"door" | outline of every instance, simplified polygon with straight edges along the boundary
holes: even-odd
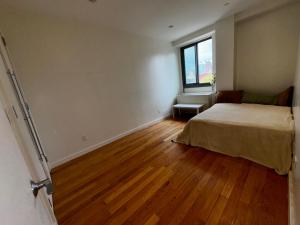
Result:
[[[1,225],[46,225],[55,224],[55,222],[47,212],[47,208],[43,204],[40,197],[35,198],[32,193],[30,185],[31,175],[23,157],[19,146],[3,107],[2,101],[0,101],[0,175],[1,180],[0,191],[0,217]]]
[[[19,145],[21,152],[33,181],[49,180],[48,185],[51,181],[51,179],[46,156],[44,152],[30,113],[29,107],[24,97],[23,93],[12,66],[8,53],[6,44],[4,39],[1,35],[0,48],[0,87],[1,89],[0,98],[2,102],[3,109],[9,120],[12,131]],[[42,188],[39,192],[38,197],[43,204],[47,209],[49,215],[55,223],[55,219],[52,206],[52,195],[46,192],[46,188]]]

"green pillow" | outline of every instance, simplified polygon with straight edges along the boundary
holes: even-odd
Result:
[[[277,97],[275,96],[269,96],[258,94],[256,94],[244,92],[243,98],[242,99],[242,103],[248,103],[259,104],[272,105],[276,105],[277,101]]]

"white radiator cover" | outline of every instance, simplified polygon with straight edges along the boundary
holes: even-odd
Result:
[[[211,106],[212,102],[212,98],[213,94],[212,92],[205,92],[201,93],[183,93],[177,96],[177,103],[180,104],[206,104],[207,107]]]

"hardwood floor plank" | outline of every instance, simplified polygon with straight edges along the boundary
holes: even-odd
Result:
[[[174,213],[172,205],[177,206],[174,203],[174,199],[178,201],[179,198],[185,198],[180,196],[188,189],[193,187],[191,181],[196,182],[199,175],[199,171],[205,167],[209,167],[214,159],[213,157],[207,156],[205,152],[193,151],[188,151],[185,155],[185,157],[180,159],[180,161],[176,164],[171,165],[172,169],[176,175],[173,175],[170,179],[167,185],[162,188],[147,202],[129,219],[126,225],[133,224],[143,224],[148,216],[154,213],[161,217],[168,211],[167,213]],[[188,166],[182,163],[181,164],[181,160],[187,162],[187,158],[189,161]],[[202,162],[201,167],[197,166]],[[163,224],[164,220],[159,223]]]
[[[159,217],[155,214],[153,214],[146,222],[144,225],[156,225],[159,220]]]
[[[152,167],[147,167],[147,168],[126,183],[119,187],[115,190],[114,189],[113,193],[104,199],[104,201],[107,205],[109,203],[134,184],[138,181],[149,172],[154,168]]]
[[[265,168],[259,167],[251,167],[246,181],[244,187],[240,200],[246,203],[246,204],[250,204],[255,198],[255,195],[258,195],[260,192],[265,182],[265,178],[267,173],[267,171]]]
[[[186,195],[183,199],[179,199],[179,201],[174,203],[176,203],[173,207],[169,207],[169,214],[165,215],[164,216],[165,222],[160,224],[164,224],[171,219],[171,223],[178,224],[186,217],[190,218],[189,210],[193,205],[197,198],[203,190],[206,187],[213,182],[219,180],[212,177],[218,173],[222,173],[222,169],[218,166],[220,163],[222,159],[218,158],[216,158],[207,170],[202,176],[198,176],[198,183],[192,186],[194,187],[193,191],[185,190]],[[213,183],[217,185],[213,185],[210,187],[218,187],[220,186],[215,183]],[[186,220],[181,224],[188,224]],[[199,173],[199,171],[196,172]],[[196,213],[199,214],[199,212]]]
[[[161,176],[156,181],[151,184],[153,185],[149,185],[149,188],[145,190],[146,191],[139,196],[137,196],[135,200],[129,201],[131,202],[127,205],[129,206],[127,207],[123,209],[125,210],[111,218],[113,219],[106,224],[111,225],[115,225],[122,224],[140,207],[153,195],[167,182],[172,175],[172,171],[168,170],[162,170]]]
[[[211,166],[209,171],[205,174],[202,181],[203,181],[201,189],[201,192],[198,197],[194,202],[193,206],[185,216],[181,223],[182,225],[187,224],[192,224],[195,222],[199,224],[205,224],[207,221],[211,213],[212,212],[221,192],[225,185],[225,172],[223,167],[219,167],[223,159],[219,158],[219,159],[215,161],[213,166]]]
[[[169,119],[116,141],[56,168],[52,172],[53,180],[56,191],[54,195],[54,207],[59,225],[97,225],[101,224],[114,225],[159,225],[205,225],[209,224],[222,225],[268,225],[288,225],[287,177],[278,175],[272,170],[243,159],[230,157],[199,148],[187,146],[170,142],[185,125],[184,121],[176,121]]]
[[[112,214],[116,212],[119,209],[127,202],[138,193],[141,191],[158,176],[166,170],[166,168],[165,167],[161,167],[152,174],[144,179],[143,181],[132,190],[128,193],[124,193],[124,195],[120,197],[121,198],[116,200],[118,201],[113,202],[108,206],[111,213]]]
[[[240,169],[238,173],[235,173],[236,177],[236,181],[231,192],[229,196],[223,195],[222,196],[227,198],[228,200],[226,206],[220,219],[219,224],[229,225],[233,224],[240,215],[247,216],[248,211],[247,210],[249,205],[242,202],[240,200],[243,190],[245,186],[245,183],[249,173],[250,169],[249,163],[245,162]]]
[[[216,225],[218,224],[224,209],[226,205],[228,199],[220,195],[215,205],[214,209],[210,215],[207,222],[206,221],[206,225]]]
[[[245,202],[238,201],[236,207],[236,211],[235,218],[229,223],[219,223],[222,224],[245,225],[250,225],[255,224],[253,220],[253,213],[250,208],[248,204],[244,203]],[[223,222],[225,222],[224,220]],[[224,215],[224,212],[223,213]]]
[[[67,202],[63,201],[63,204],[56,206],[57,210],[64,209],[63,213],[61,214],[62,218],[67,216],[83,206],[83,205],[88,203],[103,193],[104,197],[107,192],[104,190],[110,190],[116,185],[120,182],[122,182],[123,177],[128,178],[126,177],[131,176],[127,174],[134,174],[138,169],[138,167],[145,166],[149,163],[146,159],[148,153],[144,155],[144,161],[136,158],[132,159],[133,163],[130,163],[130,161],[127,161],[127,165],[131,165],[129,166],[125,165],[114,171],[117,174],[108,173],[104,176],[100,176],[103,179],[95,180],[92,182],[96,187],[94,190],[88,187],[91,187],[90,183],[84,186],[83,194],[79,194],[74,196],[70,195],[66,196]],[[158,164],[151,164],[154,166],[158,166],[162,164],[168,165],[165,160]],[[153,155],[154,149],[151,151],[149,151],[149,155],[153,160]],[[71,202],[76,202],[76,204],[72,204],[71,207],[67,205]],[[158,157],[157,153],[155,153],[157,156],[157,160],[163,156]],[[111,183],[113,178],[115,183]],[[173,147],[171,149],[175,150]],[[161,150],[165,148],[161,148]],[[172,145],[175,147],[177,146]],[[158,162],[159,160],[155,161]]]

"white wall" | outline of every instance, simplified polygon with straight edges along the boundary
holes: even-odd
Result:
[[[234,16],[231,16],[216,23],[216,44],[215,42],[216,48],[216,90],[233,90],[234,86],[234,47],[235,41],[234,39],[235,35],[235,31]]]
[[[22,13],[10,10],[0,10],[0,29],[6,37],[7,41],[17,73],[21,80],[46,151],[52,164],[59,162],[63,159],[91,146],[95,145],[141,125],[162,117],[168,114],[179,89],[178,68],[175,49],[169,43],[103,27],[49,17],[22,12]]]
[[[276,94],[293,84],[296,63],[297,45],[298,41],[300,14],[300,3],[292,4],[268,13],[241,21],[236,24],[236,88],[248,91],[265,93],[266,94]]]

